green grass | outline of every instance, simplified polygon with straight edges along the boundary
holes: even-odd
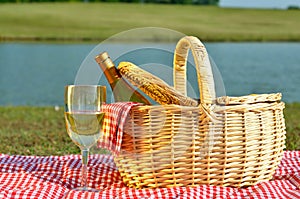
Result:
[[[284,110],[286,126],[287,133],[287,137],[286,141],[287,149],[294,150],[300,150],[300,103],[294,103],[290,104],[287,104],[285,110]]]
[[[71,140],[66,131],[64,120],[64,113],[62,108],[55,110],[54,107],[20,107],[0,106],[0,153],[24,155],[56,155],[77,154],[81,153],[79,149]],[[92,147],[91,153],[108,153],[105,150]]]
[[[52,107],[0,107],[0,141],[1,139],[0,153],[27,155],[48,155],[52,154],[61,155],[66,154],[79,153],[78,148],[72,143],[65,130],[64,117],[62,109],[57,111]]]
[[[65,128],[63,112],[62,108],[57,111],[52,107],[0,107],[0,153],[24,155],[55,155],[78,154],[80,153],[79,148],[71,141],[66,132]],[[286,145],[288,150],[300,150],[300,103],[293,104],[287,104],[285,111],[285,116],[287,128],[287,141]],[[102,151],[98,150],[94,147],[91,153],[102,153]]]
[[[101,41],[117,33],[134,28],[154,26],[172,29],[188,35],[193,35],[198,37],[204,41],[300,41],[300,10],[274,10],[252,9],[237,9],[221,8],[214,6],[178,5],[144,4],[104,3],[36,3],[6,4],[0,4],[0,41],[9,40],[33,40],[37,41],[41,40],[56,41]]]

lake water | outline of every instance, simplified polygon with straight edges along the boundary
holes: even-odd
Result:
[[[38,106],[59,105],[63,105],[63,89],[66,84],[73,84],[77,76],[76,75],[83,61],[94,48],[97,44],[62,44],[0,43],[0,105],[33,105]],[[300,43],[205,43],[207,49],[211,57],[216,64],[224,83],[225,89],[227,95],[239,96],[254,93],[266,93],[279,92],[283,93],[283,100],[286,102],[300,102]],[[158,68],[153,72],[157,75],[171,71],[171,69]],[[193,72],[188,75],[191,84],[197,88],[197,83],[196,78],[192,76]],[[102,73],[98,67],[96,73],[90,72],[91,79],[92,78]],[[166,56],[166,60],[161,63],[172,63],[172,56]],[[171,75],[166,75],[170,78],[165,81],[172,84]],[[132,57],[129,52],[127,58]],[[151,59],[149,56],[142,59]],[[104,84],[103,79],[99,83]],[[169,46],[173,49],[173,44]]]

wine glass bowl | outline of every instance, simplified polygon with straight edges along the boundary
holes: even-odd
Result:
[[[90,147],[94,145],[98,141],[102,134],[102,127],[105,113],[101,112],[101,107],[106,101],[106,86],[90,85],[69,85],[65,87],[65,120],[67,132],[73,142],[81,149],[82,159],[82,164],[81,187],[76,187],[75,190],[94,191],[100,191],[95,189],[87,187],[88,156]]]

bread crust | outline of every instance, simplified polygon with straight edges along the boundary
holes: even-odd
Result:
[[[156,76],[142,69],[134,64],[130,62],[119,62],[118,69],[121,75],[133,85],[137,87],[141,90],[147,95],[155,101],[162,105],[167,104],[175,104],[185,106],[198,106],[198,102],[195,100],[182,94],[169,85],[161,79]]]

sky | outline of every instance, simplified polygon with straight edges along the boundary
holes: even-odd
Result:
[[[291,6],[296,6],[300,8],[300,0],[242,0],[220,0],[218,4],[222,7],[236,7],[255,8],[266,8],[275,9],[286,9]]]

